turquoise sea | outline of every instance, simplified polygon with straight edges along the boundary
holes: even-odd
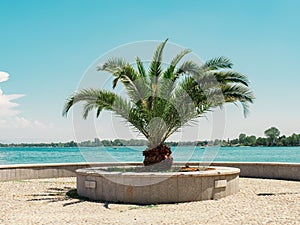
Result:
[[[54,163],[65,163],[88,162],[142,162],[143,160],[142,152],[146,147],[141,146],[135,147],[97,147],[63,148],[20,147],[4,148],[0,148],[0,165],[15,164],[31,164]],[[203,148],[187,146],[179,146],[177,147],[172,147],[174,161],[182,161],[184,162],[191,161],[202,162],[200,161],[231,162],[279,162],[300,163],[300,147],[211,147]]]

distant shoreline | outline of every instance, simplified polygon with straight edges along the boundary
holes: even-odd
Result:
[[[300,134],[295,134],[294,132],[291,136],[280,135],[280,132],[277,128],[273,127],[265,131],[266,137],[257,137],[253,135],[248,136],[242,132],[238,138],[232,139],[223,140],[219,139],[212,140],[192,141],[166,141],[165,144],[171,146],[192,146],[207,147],[211,146],[232,147],[241,147],[245,146],[252,147],[279,147],[300,146]],[[2,144],[0,141],[0,147],[99,147],[104,146],[108,147],[131,146],[148,146],[148,141],[144,139],[132,139],[128,140],[124,139],[105,140],[101,140],[98,138],[94,138],[94,140],[90,140],[79,142],[72,141],[66,142],[37,143],[18,143]]]
[[[0,145],[0,149],[5,148],[78,148],[83,147],[87,148],[106,147],[114,148],[123,147],[143,147],[147,148],[147,145],[114,145],[100,145],[94,146],[82,145],[68,146],[68,144],[64,145],[53,145],[45,143],[41,143],[43,144],[2,144]],[[290,146],[291,145],[282,146],[284,145],[279,146],[273,145],[274,146],[255,145],[257,146],[245,145],[218,145],[209,145],[205,146],[193,145],[183,145],[177,144],[179,145],[168,145],[171,147],[181,147],[179,146],[186,147],[197,147],[201,148],[216,147],[226,148],[227,147],[234,148],[253,147],[253,148],[260,147],[268,147],[272,148],[285,147],[300,147],[300,145],[296,145]]]

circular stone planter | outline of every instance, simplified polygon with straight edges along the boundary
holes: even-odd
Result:
[[[80,196],[86,197],[92,200],[97,200],[111,202],[142,204],[173,203],[217,199],[237,193],[239,189],[238,182],[240,170],[236,168],[226,167],[210,167],[210,170],[193,172],[110,172],[107,167],[97,167],[93,168],[81,169],[76,170],[77,178],[77,191]]]

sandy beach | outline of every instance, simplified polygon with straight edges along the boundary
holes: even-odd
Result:
[[[65,193],[76,187],[76,178],[54,178],[52,179],[29,180],[19,181],[8,181],[0,182],[0,202],[1,206],[0,217],[0,224],[94,224],[215,224],[300,224],[300,182],[290,181],[240,178],[240,193],[218,200],[213,200],[198,202],[141,206],[137,205],[115,204],[106,204],[102,202],[91,202],[68,197]]]

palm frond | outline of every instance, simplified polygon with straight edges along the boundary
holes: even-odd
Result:
[[[67,114],[71,107],[75,104],[79,102],[84,102],[101,106],[103,108],[110,109],[115,99],[115,94],[111,92],[103,90],[89,89],[83,89],[78,92],[74,93],[67,101],[64,107],[63,112],[63,116],[67,116]],[[86,105],[87,110],[91,107],[87,105],[87,107]]]
[[[144,79],[141,82],[138,74],[131,65],[121,58],[110,58],[108,61],[101,66],[98,67],[98,70],[106,71],[112,73],[112,75],[116,77],[113,81],[113,88],[115,88],[118,82],[121,81],[121,82],[124,86],[129,96],[133,101],[137,102],[140,100],[145,98],[145,96],[149,94],[146,90],[148,90],[147,84]],[[142,64],[138,59],[138,64],[139,72],[145,73],[143,70]]]
[[[105,71],[110,73],[115,76],[123,69],[123,67],[127,65],[128,63],[122,58],[109,58],[103,65],[99,65],[97,68],[97,71]]]
[[[136,105],[130,109],[129,117],[128,121],[139,131],[147,138],[149,138],[149,130],[148,132],[147,125],[149,124],[150,120],[148,112],[144,109],[143,108]]]
[[[246,117],[248,113],[249,109],[249,103],[253,103],[255,98],[255,97],[253,93],[247,86],[236,84],[226,85],[221,87],[225,102],[234,103],[239,102],[242,104],[244,111],[244,116]]]
[[[201,74],[203,71],[195,62],[191,61],[186,61],[179,67],[175,73],[175,75],[174,79],[177,79],[180,75],[184,74],[195,75],[193,76]]]
[[[164,73],[164,78],[173,80],[174,78],[174,71],[177,65],[184,56],[191,52],[191,50],[187,49],[186,49],[182,51],[178,54],[172,59],[171,63]]]
[[[239,101],[243,101],[251,103],[253,103],[253,102],[255,98],[253,93],[248,87],[241,85],[235,84],[231,85],[226,85],[221,87],[224,97],[227,102]]]
[[[245,75],[231,70],[233,65],[229,59],[224,57],[213,58],[202,65],[199,65],[192,61],[187,61],[178,66],[183,57],[191,51],[187,49],[175,55],[170,64],[164,71],[162,67],[162,59],[163,51],[168,40],[168,38],[157,47],[150,64],[147,73],[143,63],[140,58],[136,57],[136,68],[128,63],[122,58],[110,58],[101,66],[96,69],[108,72],[114,76],[113,85],[114,89],[120,82],[125,88],[130,100],[127,100],[112,92],[104,90],[86,89],[76,92],[67,100],[63,110],[63,115],[66,116],[73,105],[79,102],[83,102],[83,117],[86,118],[92,110],[96,110],[97,117],[101,114],[102,110],[109,110],[122,118],[148,139],[150,146],[161,144],[171,135],[183,126],[187,126],[200,117],[204,116],[216,107],[222,107],[225,103],[242,104],[245,117],[249,110],[249,104],[253,102],[255,98],[253,93],[249,87],[249,81]]]
[[[226,83],[230,82],[231,83],[240,83],[246,86],[250,85],[249,84],[249,80],[248,79],[245,75],[235,71],[211,71],[212,75],[216,78],[217,81],[223,84]]]
[[[125,119],[128,120],[131,107],[130,103],[124,99],[114,93],[105,90],[89,89],[84,89],[75,93],[68,99],[63,111],[63,115],[66,116],[70,109],[73,105],[79,102],[84,102],[83,113],[83,117],[86,118],[91,110],[97,109],[97,118],[103,109],[107,110],[112,111],[121,116]]]
[[[241,105],[242,103],[244,117],[247,117],[249,113],[249,104],[250,103],[246,102],[241,101]]]
[[[153,58],[150,64],[149,71],[149,76],[152,77],[159,77],[161,74],[161,70],[162,56],[163,50],[168,40],[167,38],[166,40],[159,45],[156,50],[153,56]]]
[[[105,71],[110,73],[117,78],[113,81],[113,89],[116,86],[118,81],[121,80],[121,81],[126,83],[127,82],[134,81],[137,77],[137,75],[133,67],[122,58],[109,58],[102,66],[98,66],[97,69],[99,71]]]
[[[140,75],[143,79],[147,79],[147,75],[142,61],[141,61],[139,57],[137,57],[136,60],[136,64]]]
[[[115,100],[111,108],[111,112],[112,111],[118,115],[119,115],[127,121],[129,121],[129,115],[132,107],[131,103],[121,97],[117,95],[115,96]]]
[[[161,77],[162,71],[161,65],[162,63],[162,56],[163,50],[168,40],[167,38],[165,41],[160,44],[157,48],[155,52],[149,68],[149,74],[148,72],[151,82],[151,84],[150,84],[152,95],[151,93],[152,98],[149,98],[150,102],[149,102],[152,109],[154,108],[156,96],[157,96],[158,86],[158,82],[160,75]]]
[[[92,101],[88,101],[84,104],[83,109],[83,117],[85,120],[88,116],[89,112],[96,108],[97,110],[96,116],[99,117],[100,114],[103,109],[103,106],[101,104],[97,104],[97,103],[93,101],[92,103]]]
[[[226,69],[231,69],[233,65],[229,59],[225,57],[219,57],[211,59],[204,63],[205,64],[201,67],[205,70],[209,70]]]
[[[159,96],[164,98],[168,98],[174,89],[176,85],[176,83],[175,81],[177,77],[177,74],[174,72],[177,65],[183,57],[187,54],[191,52],[191,50],[187,49],[185,49],[178,54],[172,59],[171,63],[165,71],[164,70],[163,77],[162,75],[159,79]]]

